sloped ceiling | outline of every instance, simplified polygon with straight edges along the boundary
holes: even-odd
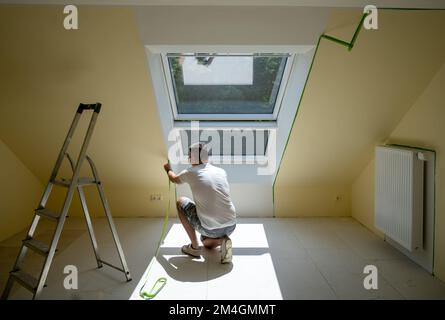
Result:
[[[352,51],[336,43],[323,39],[320,43],[306,88],[276,182],[276,188],[291,187],[345,186],[349,185],[369,161],[375,144],[384,140],[389,134],[425,88],[444,61],[445,57],[445,11],[421,11],[379,10],[379,30],[362,30]],[[325,33],[347,41],[350,40],[361,16],[361,12],[356,10],[337,10],[333,11]]]
[[[164,213],[167,188],[167,181],[162,169],[166,155],[143,47],[140,42],[132,9],[83,7],[79,16],[79,30],[66,31],[63,27],[63,13],[60,7],[0,7],[0,88],[0,137],[38,178],[42,183],[46,183],[70,124],[79,103],[101,102],[103,106],[90,147],[90,153],[97,165],[115,215],[160,215]],[[164,201],[150,202],[150,193],[164,193]],[[82,121],[78,132],[86,128],[86,121]],[[73,145],[79,147],[79,140],[77,136]]]

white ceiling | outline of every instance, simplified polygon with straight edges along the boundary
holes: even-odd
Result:
[[[161,5],[190,6],[204,6],[208,5],[213,6],[279,6],[304,6],[327,7],[363,7],[369,4],[373,4],[379,7],[410,8],[445,8],[445,1],[441,0],[375,0],[370,2],[369,0],[71,0],[69,4],[88,5],[136,5],[157,6]],[[68,4],[66,0],[0,0],[0,4],[41,4],[64,5]]]

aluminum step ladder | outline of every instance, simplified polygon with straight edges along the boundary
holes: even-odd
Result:
[[[131,277],[112,217],[110,209],[96,168],[90,157],[86,153],[101,107],[100,103],[94,104],[80,104],[64,142],[49,180],[39,204],[26,237],[23,241],[21,248],[2,295],[0,299],[7,299],[14,283],[16,282],[33,293],[33,299],[37,299],[43,290],[57,246],[76,188],[80,199],[98,267],[99,269],[105,264],[124,273],[127,281],[131,281]],[[115,266],[101,259],[98,251],[98,247],[89,213],[83,188],[90,185],[96,185],[119,256],[122,267]],[[92,110],[93,112],[76,164],[74,163],[67,150],[82,113],[87,110]],[[46,258],[38,279],[31,275],[21,270],[21,266],[29,248]],[[32,238],[41,217],[56,222],[56,226],[50,246]],[[53,212],[45,207],[54,185],[66,188],[67,191],[61,212]],[[69,160],[73,173],[71,179],[57,179],[58,172],[65,157]],[[79,178],[82,165],[86,158],[92,171],[93,178]]]

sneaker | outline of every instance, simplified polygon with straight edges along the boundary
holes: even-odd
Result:
[[[184,245],[181,250],[184,253],[194,257],[199,257],[201,256],[199,247],[198,249],[194,249],[191,244],[187,244],[189,245]]]
[[[232,242],[230,238],[229,237],[225,237],[221,245],[221,262],[222,264],[231,263],[232,259]]]

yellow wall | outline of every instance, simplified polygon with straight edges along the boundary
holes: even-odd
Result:
[[[384,238],[384,234],[377,229],[374,225],[374,194],[375,190],[374,179],[374,172],[375,168],[373,159],[370,162],[360,174],[352,185],[351,198],[351,206],[352,216],[361,223],[382,238]]]
[[[90,147],[90,153],[95,161],[104,184],[114,216],[163,216],[167,201],[167,180],[162,169],[167,154],[164,144],[144,50],[140,40],[132,8],[95,7],[79,6],[79,30],[66,31],[63,27],[63,6],[20,7],[2,6],[0,12],[0,83],[2,93],[0,97],[0,137],[38,178],[42,184],[46,183],[79,102],[102,102],[103,106]],[[150,201],[150,193],[164,194],[164,200],[159,202]],[[64,194],[57,192],[56,201],[59,205]],[[87,124],[84,120],[78,129],[85,129]],[[80,144],[77,136],[74,140],[75,147]],[[75,208],[80,208],[75,197]],[[97,207],[97,200],[92,207]]]
[[[444,33],[445,25],[445,11],[407,11],[379,10],[379,27],[377,31],[362,30],[352,51],[348,51],[345,47],[326,40],[321,40],[286,150],[276,182],[275,197],[275,216],[302,215],[350,215],[353,204],[338,206],[332,204],[338,193],[350,194],[352,183],[371,159],[374,145],[389,135],[426,87],[443,62],[445,55]],[[360,19],[362,12],[357,10],[335,9],[332,14],[326,30],[327,34],[349,41]],[[291,208],[301,208],[306,210],[295,210]],[[292,190],[284,194],[285,189]]]
[[[282,217],[303,217],[318,216],[322,217],[333,216],[346,216],[350,215],[350,187],[335,185],[331,186],[322,186],[308,187],[280,186],[275,188],[275,194],[274,198],[275,208],[275,213]]]
[[[444,159],[445,153],[445,94],[444,90],[445,86],[445,63],[439,70],[427,88],[412,107],[406,114],[397,126],[392,132],[386,142],[434,149],[436,152],[436,180],[435,245],[435,266],[434,271],[437,276],[445,281],[445,196],[445,163]],[[374,196],[373,192],[374,176],[374,169],[373,162],[370,163],[355,181],[352,190],[352,215],[358,220],[371,229],[375,229],[373,225],[374,215]]]
[[[0,139],[0,193],[1,197],[0,206],[0,241],[5,239],[20,231],[26,227],[31,223],[31,219],[33,215],[33,210],[37,207],[43,187],[41,183],[5,144]]]

